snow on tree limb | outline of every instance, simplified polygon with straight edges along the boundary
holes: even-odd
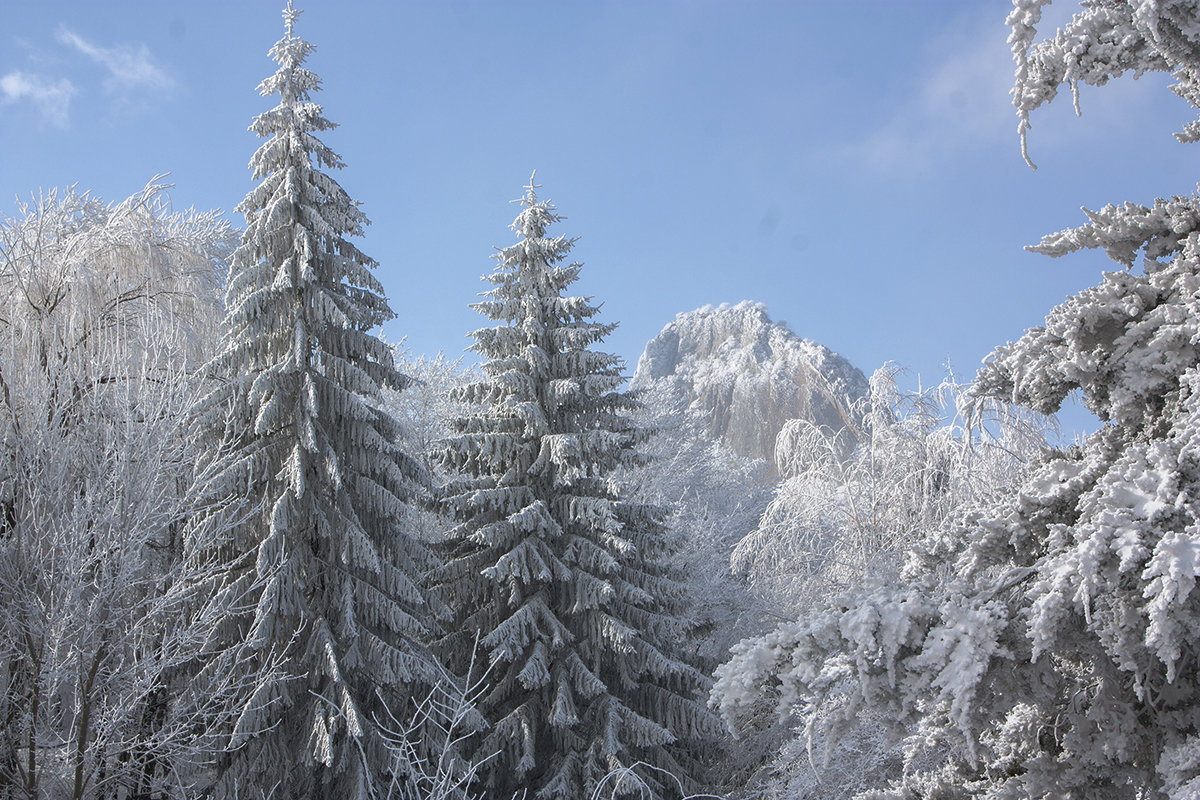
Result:
[[[1023,156],[1032,168],[1026,141],[1031,111],[1053,100],[1062,84],[1070,87],[1076,110],[1079,114],[1079,83],[1101,87],[1111,79],[1129,72],[1137,77],[1148,72],[1171,72],[1176,79],[1173,91],[1199,109],[1200,87],[1195,62],[1200,43],[1200,25],[1196,24],[1198,7],[1195,0],[1165,0],[1161,2],[1138,2],[1134,0],[1105,0],[1089,3],[1051,38],[1035,41],[1036,27],[1049,0],[1016,0],[1007,21],[1011,31],[1009,39],[1016,67],[1012,104],[1017,109]],[[1200,121],[1192,121],[1176,137],[1183,142],[1195,141],[1200,134]]]

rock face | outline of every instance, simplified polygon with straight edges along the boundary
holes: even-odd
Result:
[[[707,424],[708,434],[743,456],[763,459],[774,465],[776,438],[789,419],[805,419],[836,432],[847,426],[850,405],[868,392],[868,383],[863,373],[828,348],[799,337],[784,325],[772,322],[763,304],[744,301],[735,305],[709,306],[679,315],[649,342],[639,360],[631,388],[654,394],[655,401],[686,409]]]

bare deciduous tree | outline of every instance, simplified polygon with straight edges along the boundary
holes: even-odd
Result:
[[[189,368],[203,357],[216,321],[218,277],[233,240],[229,227],[215,213],[172,212],[163,184],[156,181],[122,203],[110,206],[75,190],[47,193],[0,224],[0,574],[0,796],[32,798],[105,798],[146,796],[172,789],[181,794],[203,769],[196,759],[207,731],[232,695],[245,690],[219,675],[200,693],[182,691],[181,675],[216,622],[215,610],[187,595],[204,577],[184,560],[178,533],[189,511],[190,447],[181,425],[194,388]]]

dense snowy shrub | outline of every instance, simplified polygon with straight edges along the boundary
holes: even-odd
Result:
[[[898,384],[899,369],[890,365],[877,370],[870,380],[870,392],[851,409],[856,425],[833,432],[804,420],[791,420],[780,433],[776,447],[778,471],[782,479],[756,529],[738,543],[732,555],[733,570],[751,582],[760,596],[780,613],[796,614],[821,599],[871,577],[894,578],[908,549],[958,509],[976,503],[1015,483],[1030,458],[1044,448],[1051,421],[1002,403],[971,404],[965,387],[949,377],[936,387],[904,392]]]
[[[422,457],[428,469],[435,470],[438,466],[432,456],[435,450],[435,445],[451,433],[451,422],[468,408],[468,404],[454,398],[458,389],[483,377],[477,367],[466,363],[464,358],[451,359],[441,352],[434,356],[414,355],[399,345],[393,348],[397,369],[407,377],[409,384],[401,391],[385,388],[384,395],[386,408],[400,423],[405,444],[409,451]]]

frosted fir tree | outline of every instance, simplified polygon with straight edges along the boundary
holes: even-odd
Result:
[[[663,769],[684,779],[696,769],[690,758],[715,729],[714,721],[694,698],[707,679],[675,653],[690,628],[681,589],[663,562],[670,550],[660,508],[627,501],[611,477],[617,468],[638,459],[637,446],[645,436],[628,417],[637,402],[621,391],[623,360],[593,349],[616,326],[595,320],[599,309],[586,298],[563,295],[580,274],[581,264],[565,262],[575,240],[546,232],[559,218],[553,205],[537,198],[532,178],[512,228],[521,239],[498,252],[491,290],[473,307],[499,324],[473,333],[485,377],[458,393],[474,410],[454,421],[454,433],[441,447],[441,460],[460,475],[445,488],[445,503],[460,523],[449,533],[447,566],[437,574],[455,615],[454,633],[441,643],[461,671],[475,635],[491,666],[479,707],[492,726],[476,747],[491,795],[500,798],[525,788],[544,798],[586,798],[598,790],[668,796],[678,791]]]
[[[1200,195],[1087,211],[1090,224],[1046,237],[1033,250],[1057,257],[1082,249],[1102,249],[1122,267],[1050,312],[1044,324],[994,352],[972,389],[981,398],[1005,398],[1040,411],[1054,411],[1073,390],[1105,424],[1080,447],[1047,455],[1014,496],[966,514],[925,546],[902,584],[874,588],[737,648],[734,659],[722,668],[714,698],[731,719],[769,698],[813,728],[833,734],[866,709],[911,726],[903,778],[878,797],[1192,799],[1200,795],[1200,527],[1200,280]],[[1014,98],[1025,130],[1029,112],[1053,98],[1061,85],[1100,84],[1123,72],[1170,71],[1178,78],[1177,93],[1199,106],[1200,10],[1194,2],[1090,2],[1053,38],[1034,43],[1043,2],[1018,1],[1009,19],[1018,70]],[[932,766],[918,761],[940,747],[950,754]],[[1200,132],[1195,121],[1179,137],[1191,142]]]
[[[293,32],[299,12],[289,3],[284,13],[287,34],[269,51],[279,70],[259,86],[260,94],[279,97],[279,105],[256,118],[250,129],[266,140],[250,161],[257,184],[240,206],[248,224],[234,258],[227,296],[227,339],[210,368],[221,383],[202,404],[201,423],[219,434],[200,492],[204,497],[243,499],[242,520],[226,506],[195,522],[193,536],[244,555],[244,564],[219,591],[231,617],[220,644],[237,650],[236,663],[249,670],[277,664],[284,677],[261,680],[229,737],[215,794],[219,797],[367,798],[388,776],[403,772],[377,732],[388,711],[401,714],[409,695],[423,696],[439,678],[439,669],[423,642],[431,635],[438,606],[422,587],[423,575],[436,564],[430,552],[405,530],[410,501],[421,484],[421,467],[400,449],[398,424],[380,409],[381,387],[401,387],[406,380],[394,367],[392,351],[370,331],[393,315],[372,269],[376,264],[347,239],[363,234],[366,216],[323,168],[341,168],[342,159],[315,136],[334,127],[311,98],[321,80],[302,65],[315,48]]]

